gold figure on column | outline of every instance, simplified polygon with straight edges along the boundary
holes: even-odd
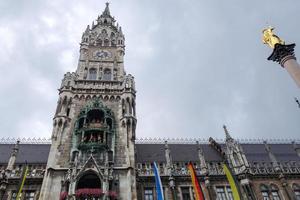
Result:
[[[262,31],[263,35],[262,39],[263,43],[268,45],[272,48],[276,47],[275,46],[275,44],[280,44],[284,45],[285,44],[284,40],[281,40],[278,36],[273,33],[274,28],[273,27],[269,27],[267,28]]]

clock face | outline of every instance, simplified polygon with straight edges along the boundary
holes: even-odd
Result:
[[[103,59],[110,58],[112,56],[111,53],[111,52],[103,50],[99,50],[101,51],[96,51],[94,55],[97,59]]]

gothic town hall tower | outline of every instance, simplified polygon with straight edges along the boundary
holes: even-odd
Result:
[[[136,199],[136,184],[134,152],[135,130],[137,121],[135,111],[135,85],[133,76],[124,71],[125,39],[121,28],[112,17],[107,3],[104,12],[83,32],[80,47],[80,53],[77,70],[73,73],[67,72],[64,76],[59,92],[59,97],[56,111],[53,120],[52,143],[48,160],[47,167],[40,194],[40,199],[44,200],[55,199],[80,199],[88,195],[102,200],[111,199]]]

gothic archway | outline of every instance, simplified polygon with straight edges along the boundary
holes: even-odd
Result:
[[[101,188],[102,186],[101,181],[98,175],[95,173],[91,171],[90,171],[86,173],[79,178],[76,185],[76,199],[91,199],[95,200],[100,199],[100,198],[103,194],[103,192]]]
[[[101,188],[101,182],[98,176],[94,173],[90,173],[92,172],[88,173],[82,176],[79,180],[77,184],[77,189],[88,188]]]

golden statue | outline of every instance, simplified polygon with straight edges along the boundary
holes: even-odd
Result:
[[[281,40],[278,36],[273,33],[274,28],[273,27],[269,27],[267,28],[262,31],[263,35],[262,40],[264,44],[268,44],[271,48],[274,48],[275,46],[275,44],[280,44],[284,45],[285,44],[284,40]]]

